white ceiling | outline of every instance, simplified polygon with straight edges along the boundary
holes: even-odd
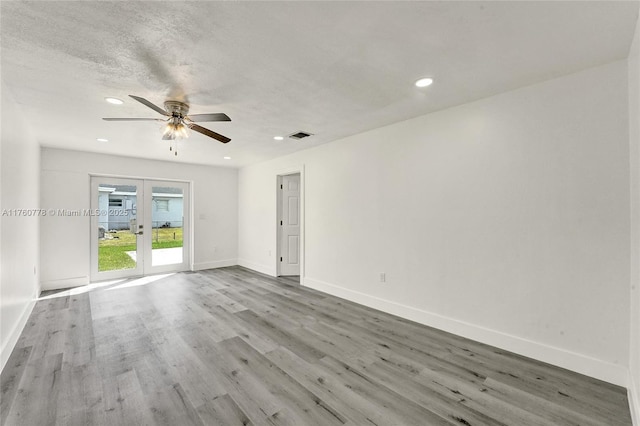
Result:
[[[1,7],[1,76],[31,124],[32,131],[43,146],[201,164],[241,166],[279,156],[381,126],[626,57],[629,49],[638,12],[638,1],[616,2],[227,2],[2,2]],[[229,123],[201,123],[206,127],[233,139],[227,146],[196,133],[180,145],[179,157],[172,156],[156,122],[104,122],[101,117],[156,117],[156,113],[126,96],[139,95],[161,106],[165,99],[188,99],[192,113],[225,112],[234,120]],[[275,135],[287,135],[302,130],[316,135],[304,140],[273,141]],[[412,84],[420,76],[433,76],[436,83],[427,89],[416,89]],[[110,95],[127,101],[123,106],[109,105],[103,99]],[[109,143],[95,142],[100,137],[109,138]]]

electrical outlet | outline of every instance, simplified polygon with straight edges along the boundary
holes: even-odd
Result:
[[[268,255],[270,258],[272,254],[271,250],[268,250]]]
[[[382,272],[381,274],[380,272],[380,282],[384,283],[385,281],[386,283],[386,273]]]

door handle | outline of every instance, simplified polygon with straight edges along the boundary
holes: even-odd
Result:
[[[143,235],[143,231],[138,232],[134,233],[134,235]]]

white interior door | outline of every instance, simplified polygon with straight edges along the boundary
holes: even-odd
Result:
[[[300,174],[282,175],[280,188],[281,194],[281,198],[280,243],[280,266],[279,271],[281,276],[291,276],[300,275]]]
[[[100,177],[91,177],[91,280],[96,281],[145,275],[156,273],[181,271],[189,269],[190,259],[190,186],[186,182]]]

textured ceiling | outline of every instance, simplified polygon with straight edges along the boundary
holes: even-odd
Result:
[[[1,2],[1,7],[1,76],[31,124],[32,131],[43,146],[212,165],[240,166],[279,156],[381,126],[626,57],[631,43],[639,2],[184,2]],[[225,112],[234,120],[229,123],[202,123],[233,140],[226,146],[196,133],[180,144],[178,158],[171,155],[156,122],[103,122],[101,117],[156,117],[153,111],[127,97],[128,93],[141,96],[161,106],[165,99],[188,100],[192,113]],[[274,141],[273,136],[290,134],[301,130],[315,134],[309,139]],[[420,76],[434,76],[435,84],[426,89],[416,89],[412,84]],[[103,102],[108,95],[127,101],[120,107]],[[95,138],[109,138],[109,143],[98,143]]]

